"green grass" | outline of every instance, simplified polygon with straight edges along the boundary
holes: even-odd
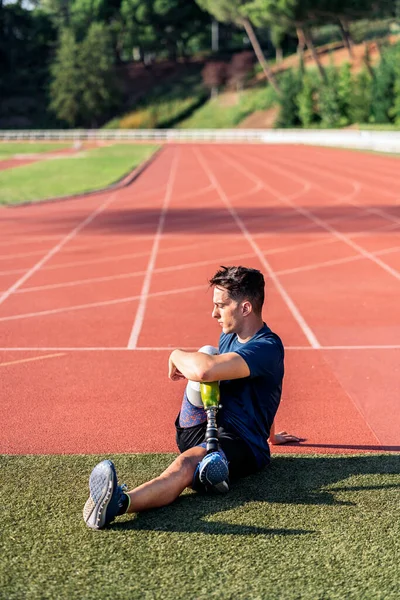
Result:
[[[398,123],[397,125],[393,123],[387,123],[383,124],[360,124],[359,127],[360,130],[387,131],[400,131],[400,126]]]
[[[270,87],[264,86],[262,87],[245,90],[239,95],[237,104],[226,106],[223,95],[210,100],[200,108],[193,113],[193,115],[179,124],[177,128],[189,129],[232,128],[239,124],[245,117],[257,110],[265,110],[271,107],[276,100],[274,92]]]
[[[0,171],[0,204],[12,204],[64,196],[103,188],[118,180],[150,156],[158,148],[153,145],[141,145],[117,144],[110,146],[96,149],[85,152],[80,156],[41,161],[33,164],[6,170]]]
[[[49,152],[70,147],[71,145],[63,143],[52,143],[30,142],[0,142],[0,160],[12,157],[13,155],[22,154],[28,154]]]
[[[189,491],[171,506],[139,515],[122,517],[103,532],[88,530],[82,521],[82,508],[87,496],[87,481],[92,468],[102,456],[0,456],[2,483],[0,490],[2,545],[0,568],[0,598],[14,599],[156,599],[171,600],[188,599],[207,600],[211,598],[238,600],[302,599],[398,599],[398,558],[400,534],[398,504],[400,483],[399,454],[355,456],[277,456],[267,471],[248,478],[235,485],[227,496],[202,496]],[[170,463],[172,455],[122,455],[114,457],[121,480],[133,486],[153,477]]]
[[[183,74],[178,74],[157,85],[143,98],[137,101],[132,109],[123,115],[117,116],[104,125],[105,129],[134,129],[171,128],[183,119],[186,118],[207,100],[207,92],[203,86],[199,66],[192,65],[190,72]]]

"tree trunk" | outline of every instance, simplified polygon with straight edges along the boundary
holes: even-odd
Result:
[[[374,77],[374,72],[371,65],[370,56],[369,44],[367,40],[364,45],[365,45],[365,52],[363,58],[364,63],[369,73],[372,78]]]
[[[267,79],[277,93],[281,96],[281,91],[274,75],[266,60],[257,38],[255,34],[254,30],[250,22],[247,18],[242,18],[242,24],[251,43],[258,60],[263,69],[265,75]]]
[[[296,27],[296,31],[298,39],[297,52],[299,60],[299,68],[302,69],[304,68],[304,51],[306,46],[306,42],[304,38],[304,34],[302,29],[300,27]]]
[[[353,60],[354,56],[353,51],[353,41],[349,30],[347,21],[341,17],[338,17],[338,21],[342,37],[349,54],[350,59]]]
[[[309,30],[306,27],[302,26],[301,27],[305,41],[306,39],[307,46],[311,53],[321,76],[322,80],[326,83],[326,76],[325,71],[319,59],[317,52],[313,43],[312,36]]]
[[[276,50],[276,61],[278,64],[282,62],[283,58],[283,51],[281,47],[277,47]]]

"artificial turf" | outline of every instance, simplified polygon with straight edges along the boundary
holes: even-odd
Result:
[[[102,532],[89,530],[82,521],[82,509],[88,493],[88,478],[92,468],[102,456],[0,456],[2,482],[0,500],[2,548],[0,565],[0,597],[10,599],[78,598],[91,599],[255,599],[398,599],[400,587],[398,563],[400,531],[399,522],[400,454],[367,454],[362,456],[323,456],[287,455],[275,456],[270,469],[236,483],[227,496],[202,496],[188,490],[171,506],[133,516],[123,516]],[[132,487],[156,475],[171,462],[172,455],[119,455],[114,457],[120,479]]]
[[[11,169],[0,170],[0,204],[14,204],[22,202],[41,200],[86,192],[103,188],[118,180],[145,160],[158,148],[154,145],[145,145],[115,144],[115,145],[84,151],[75,156],[61,156],[56,159],[50,159]]]

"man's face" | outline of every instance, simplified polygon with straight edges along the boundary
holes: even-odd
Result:
[[[213,318],[217,319],[222,329],[225,334],[238,332],[240,330],[243,319],[241,308],[241,304],[231,299],[228,294],[227,290],[223,288],[215,287],[213,293],[213,302],[214,306],[212,314]]]

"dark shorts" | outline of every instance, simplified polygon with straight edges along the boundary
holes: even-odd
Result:
[[[229,474],[230,480],[238,479],[259,471],[260,469],[253,454],[247,444],[235,434],[219,426],[218,431],[218,437],[220,445],[226,456],[229,464]],[[185,428],[179,427],[179,414],[175,422],[176,432],[176,439],[177,445],[181,453],[191,448],[199,445],[205,442],[206,422],[192,427]]]

